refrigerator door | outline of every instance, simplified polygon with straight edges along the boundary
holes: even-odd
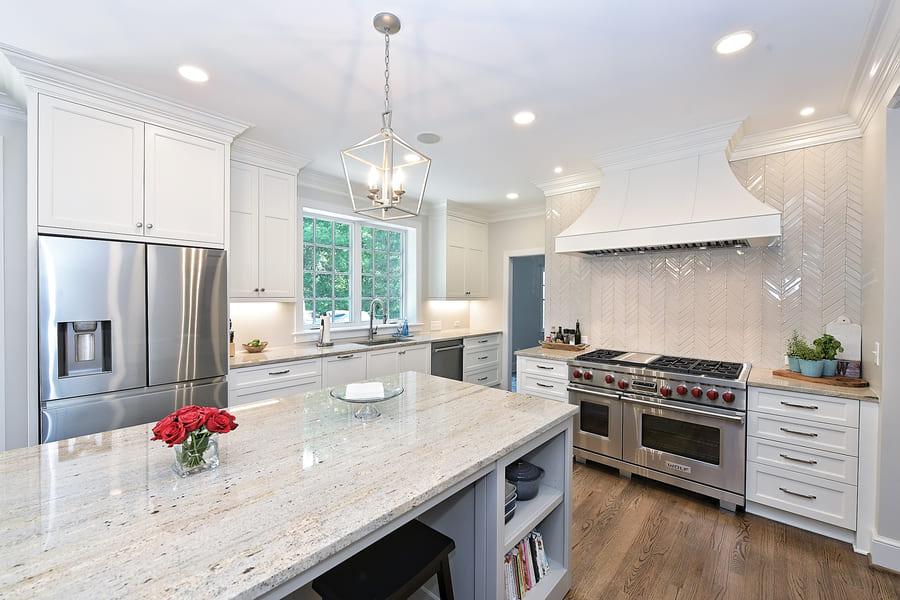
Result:
[[[41,403],[41,439],[42,443],[102,432],[114,429],[147,423],[154,423],[183,406],[189,405],[210,406],[224,409],[227,405],[227,384],[221,378],[199,382],[176,384],[91,396],[50,401]]]
[[[146,386],[145,285],[145,248],[144,244],[46,236],[39,236],[39,318],[40,400],[49,400]]]
[[[225,376],[228,367],[226,263],[224,250],[155,245],[147,245],[147,332],[149,384],[153,385],[220,376]]]

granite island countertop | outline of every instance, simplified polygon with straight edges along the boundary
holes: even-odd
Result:
[[[0,453],[0,480],[5,488],[0,498],[0,598],[79,598],[178,597],[253,598],[305,573],[324,560],[493,464],[497,459],[571,419],[576,409],[566,404],[410,372],[394,376],[407,390],[400,396],[377,405],[383,416],[366,424],[352,417],[357,407],[332,398],[326,389],[234,409],[240,427],[219,438],[221,467],[180,480],[170,469],[174,451],[159,441],[150,441],[152,424],[138,426]]]
[[[349,340],[335,340],[333,346],[318,348],[315,342],[299,343],[283,346],[271,346],[258,353],[250,353],[242,350],[240,344],[236,344],[237,354],[229,359],[231,369],[330,356],[355,352],[363,352],[421,344],[448,339],[474,337],[491,334],[502,333],[500,329],[467,329],[446,330],[435,332],[416,332],[411,338],[385,345],[370,346],[353,342]],[[378,334],[378,338],[391,337]],[[365,337],[364,333],[358,337]]]

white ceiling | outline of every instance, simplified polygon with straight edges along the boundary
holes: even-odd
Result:
[[[15,10],[4,10],[0,25],[0,41],[46,58],[255,124],[244,136],[311,158],[310,169],[340,175],[339,151],[378,131],[383,107],[383,37],[372,27],[372,17],[381,10],[397,13],[403,29],[391,39],[391,86],[394,130],[434,159],[426,197],[480,205],[489,211],[528,210],[543,204],[543,194],[532,182],[553,177],[557,164],[570,174],[591,166],[590,158],[611,149],[744,116],[748,134],[807,122],[798,111],[809,104],[818,108],[813,120],[847,113],[849,91],[868,33],[873,12],[883,0],[625,0],[536,2],[532,0],[426,2],[413,0],[300,2],[228,0],[79,0],[15,0]],[[712,46],[723,35],[744,28],[756,32],[757,42],[738,55],[718,56]],[[211,81],[198,86],[179,78],[175,69],[186,62],[207,68]],[[529,128],[513,125],[512,114],[521,109],[533,110],[538,118]],[[413,141],[420,131],[437,131],[444,140],[429,146]],[[512,190],[522,196],[514,202],[504,198]]]

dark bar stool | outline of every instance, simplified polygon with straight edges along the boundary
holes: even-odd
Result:
[[[408,598],[434,575],[437,575],[441,600],[454,600],[448,554],[456,547],[452,539],[416,520],[412,520],[314,580],[312,587],[325,600],[399,600]]]

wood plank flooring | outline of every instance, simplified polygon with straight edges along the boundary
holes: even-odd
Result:
[[[867,558],[853,552],[851,545],[740,511],[733,513],[719,509],[716,501],[643,478],[624,479],[613,469],[591,463],[574,465],[573,477],[572,588],[564,600],[630,599],[639,600],[790,600],[894,600],[900,598],[900,576],[868,567]]]

